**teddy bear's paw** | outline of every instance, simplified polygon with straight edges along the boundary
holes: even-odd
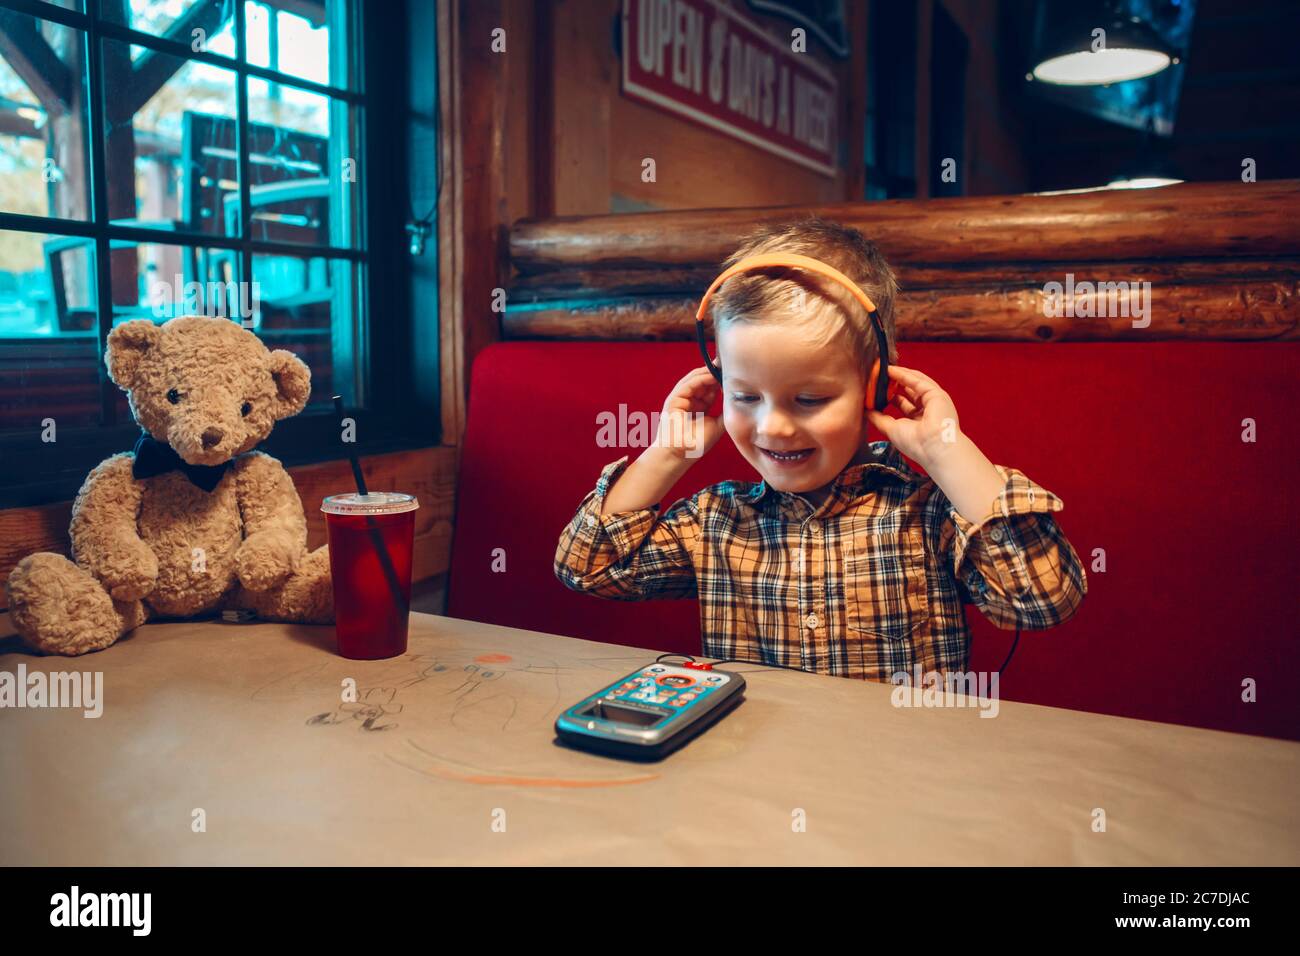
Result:
[[[36,554],[25,559],[13,570],[8,583],[11,622],[25,642],[36,650],[51,654],[78,655],[107,647],[140,622],[142,616],[140,603],[115,604],[95,578],[63,556],[52,554]]]
[[[142,599],[151,593],[155,588],[159,571],[157,557],[149,546],[137,538],[117,543],[112,550],[111,557],[99,561],[96,568],[100,581],[114,600],[129,602]]]
[[[114,600],[126,602],[139,600],[150,594],[156,586],[156,576],[148,576],[142,573],[127,573],[118,577],[108,592]],[[105,581],[106,588],[110,582]]]
[[[115,643],[120,635],[115,620],[80,620],[64,632],[35,635],[26,642],[35,649],[47,654],[56,654],[66,656],[76,656],[104,649]]]
[[[282,585],[295,570],[296,549],[279,535],[253,535],[240,546],[235,559],[235,570],[240,583],[250,591],[261,592],[269,591]]]
[[[301,564],[297,572],[285,588],[297,620],[303,623],[322,624],[334,623],[333,594],[327,547],[323,546],[308,555]]]
[[[304,557],[294,572],[280,587],[262,592],[247,591],[239,596],[239,601],[257,612],[261,619],[313,624],[328,624],[334,621],[332,592],[327,549],[323,546]]]

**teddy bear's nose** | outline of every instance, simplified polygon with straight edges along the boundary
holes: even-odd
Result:
[[[203,432],[201,438],[202,444],[205,449],[210,448],[218,444],[225,435],[220,429],[214,427],[210,427]]]

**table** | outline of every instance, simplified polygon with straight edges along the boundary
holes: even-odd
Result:
[[[655,652],[416,613],[407,656],[379,662],[350,662],[333,653],[333,628],[210,621],[148,625],[108,650],[79,658],[0,654],[0,671],[101,671],[104,705],[99,719],[71,709],[0,709],[0,864],[106,865],[291,864],[882,864],[1295,865],[1300,863],[1300,743],[1001,701],[992,720],[977,707],[895,707],[891,686],[742,664],[748,699],[705,734],[660,763],[638,764],[566,749],[554,742],[553,723],[559,710],[655,657]],[[356,681],[356,703],[341,700],[347,680]],[[1093,830],[1097,809],[1105,811],[1105,832]]]

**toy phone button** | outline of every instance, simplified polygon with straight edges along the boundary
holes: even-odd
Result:
[[[688,687],[696,684],[696,679],[686,675],[668,674],[658,678],[657,682],[660,686],[675,687]]]

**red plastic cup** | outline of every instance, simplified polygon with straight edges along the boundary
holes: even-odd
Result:
[[[373,491],[365,496],[355,493],[327,496],[320,507],[325,512],[336,621],[338,653],[345,658],[363,660],[391,658],[407,651],[414,522],[418,502],[412,495]]]

